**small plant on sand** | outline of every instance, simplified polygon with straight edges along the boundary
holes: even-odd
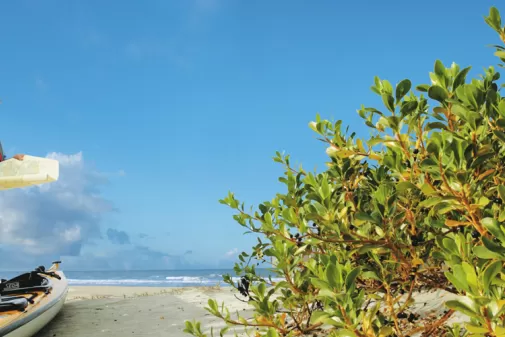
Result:
[[[279,179],[286,185],[286,191],[249,212],[231,193],[221,202],[236,210],[235,221],[261,237],[251,254],[242,253],[234,271],[243,278],[237,284],[228,274],[223,280],[241,292],[254,311],[253,318],[238,317],[213,300],[209,300],[207,310],[231,326],[243,326],[254,336],[356,336],[360,337],[411,336],[505,336],[505,187],[505,100],[500,93],[499,74],[494,67],[487,68],[479,78],[467,79],[470,68],[461,68],[453,63],[449,68],[437,60],[430,75],[431,83],[414,86],[406,79],[393,86],[388,80],[376,78],[371,90],[382,98],[383,108],[361,107],[358,112],[374,135],[365,140],[343,130],[341,121],[334,123],[318,118],[309,125],[327,146],[329,161],[325,172],[315,173],[291,166],[289,156],[278,153],[274,160],[285,166],[285,175]],[[452,294],[445,302],[446,310],[440,316],[419,315],[421,305],[413,300],[421,291],[438,289]],[[497,8],[492,8],[484,21],[498,33],[501,43],[505,45],[505,31]],[[283,281],[275,282],[257,275],[256,263],[271,259],[271,274]],[[185,331],[195,336],[205,336],[199,323],[187,321]],[[497,60],[505,61],[505,47],[495,45]],[[459,325],[450,323],[455,313],[467,320]]]

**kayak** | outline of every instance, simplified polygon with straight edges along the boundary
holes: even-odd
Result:
[[[64,274],[59,268],[60,261],[55,261],[51,267],[47,270],[42,266],[31,272],[25,273],[0,283],[0,336],[13,337],[31,337],[45,326],[59,313],[63,306],[68,292],[68,282]]]

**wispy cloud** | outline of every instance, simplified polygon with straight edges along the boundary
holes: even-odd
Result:
[[[81,256],[66,257],[66,269],[81,270],[109,269],[118,270],[143,270],[166,269],[184,269],[194,267],[203,267],[203,263],[193,262],[188,259],[191,254],[186,253],[178,255],[168,253],[153,249],[149,247],[140,245],[128,245],[121,249],[109,252],[105,255],[96,252],[88,253]]]
[[[235,257],[238,252],[238,248],[234,248],[224,254],[226,258],[230,258]]]
[[[112,243],[121,245],[130,244],[130,239],[128,234],[124,231],[109,228],[106,233],[108,238]]]

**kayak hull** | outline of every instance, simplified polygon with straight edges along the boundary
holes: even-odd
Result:
[[[26,307],[24,312],[20,312],[10,313],[10,317],[4,313],[0,313],[0,336],[11,337],[30,337],[34,335],[47,325],[61,310],[65,302],[68,291],[68,282],[63,272],[49,269],[48,271],[53,271],[62,279],[51,278],[52,288],[49,294],[42,293],[38,296],[38,300]],[[5,321],[2,327],[2,317]]]
[[[54,305],[36,318],[24,324],[17,329],[4,336],[8,337],[31,337],[33,336],[47,325],[60,311],[64,304],[64,299],[59,301]]]

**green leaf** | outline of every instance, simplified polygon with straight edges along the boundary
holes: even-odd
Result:
[[[394,100],[393,96],[391,94],[385,93],[381,95],[384,104],[388,109],[389,111],[393,112],[395,111]]]
[[[430,87],[431,86],[427,84],[424,84],[416,86],[416,90],[423,92],[428,92],[428,91]]]
[[[485,247],[489,250],[497,254],[503,259],[504,256],[505,258],[505,248],[500,245],[497,244],[486,237],[482,237],[482,241]]]
[[[482,224],[482,225],[491,233],[497,238],[501,240],[499,241],[505,242],[505,234],[503,233],[497,220],[493,218],[488,217],[481,220]]]
[[[397,105],[410,90],[411,88],[411,81],[407,79],[405,79],[400,82],[400,84],[399,82],[396,88],[396,103]]]
[[[436,60],[434,68],[434,71],[437,76],[442,79],[445,75],[445,67],[441,61],[440,60]]]
[[[330,148],[329,146],[326,152],[331,157],[347,158],[353,156],[351,155],[355,155],[355,152],[351,150],[345,149],[337,149],[332,146]]]
[[[477,246],[473,248],[473,251],[476,256],[482,259],[491,259],[500,258],[500,255],[491,251],[484,246]]]
[[[442,103],[445,103],[445,101],[448,97],[448,95],[447,91],[443,88],[437,85],[434,85],[430,87],[428,91],[428,96],[433,99]]]
[[[496,120],[496,123],[499,127],[504,128],[505,128],[505,120],[504,118],[500,118]]]
[[[328,212],[326,208],[323,205],[316,201],[314,201],[313,204],[318,214],[318,215],[323,216]]]
[[[470,263],[464,262],[461,264],[466,275],[466,279],[468,284],[474,293],[478,293],[478,282],[474,267],[469,264]]]
[[[264,336],[269,337],[279,337],[279,335],[276,329],[272,328],[269,328],[267,334]]]
[[[483,276],[483,282],[484,290],[489,293],[489,288],[493,280],[501,271],[503,262],[501,261],[496,261],[492,263],[485,269]]]
[[[332,289],[336,289],[338,285],[338,272],[337,268],[334,264],[330,262],[326,269],[326,279],[328,283]]]
[[[490,8],[489,16],[485,18],[485,21],[494,29],[498,32],[500,32],[502,28],[501,25],[501,19],[500,14],[497,8],[493,6],[493,7]]]
[[[447,125],[445,123],[439,122],[429,122],[431,123],[427,123],[425,128],[426,130],[427,131],[435,129],[447,129]]]
[[[379,281],[381,281],[381,280],[377,274],[373,271],[365,271],[367,272],[363,272],[362,277],[364,279],[371,279]]]
[[[425,168],[430,169],[428,168],[433,167],[437,169],[438,171],[438,164],[434,159],[430,158],[427,158],[423,160],[420,165],[423,168]]]
[[[408,181],[402,181],[396,185],[396,190],[400,192],[404,192],[404,191],[412,189],[416,190],[420,189],[417,186],[412,183]]]
[[[356,337],[356,334],[353,332],[347,329],[340,329],[334,332],[334,336],[343,337]]]
[[[349,290],[347,291],[354,289],[355,286],[354,283],[357,277],[361,271],[361,267],[358,267],[354,269],[347,275],[345,283],[346,285],[346,290]]]
[[[459,278],[453,274],[449,272],[444,272],[444,274],[449,281],[460,291],[467,291],[468,289],[466,282],[464,282],[464,280]]]
[[[496,326],[494,330],[495,334],[498,336],[505,336],[505,328],[500,326]],[[496,318],[499,315],[495,315]]]
[[[322,290],[326,290],[330,291],[332,290],[329,283],[325,281],[321,280],[317,278],[310,278],[312,285],[318,289]]]
[[[401,114],[405,116],[409,115],[416,110],[418,106],[418,102],[416,101],[404,101],[400,109]]]
[[[387,80],[383,80],[382,83],[383,94],[384,93],[388,93],[388,94],[392,95],[393,92],[391,83]]]
[[[501,131],[497,130],[493,130],[493,134],[503,142],[505,143],[505,133]]]
[[[359,212],[355,214],[355,218],[362,221],[368,221],[376,224],[380,224],[381,223],[370,215],[366,213],[362,212]]]
[[[223,337],[230,328],[229,326],[225,326],[227,327],[223,327],[220,331],[220,336]]]
[[[267,212],[264,216],[265,223],[270,226],[272,226],[272,218],[271,213]]]
[[[450,300],[445,303],[445,305],[451,309],[458,311],[466,315],[475,318],[479,317],[478,316],[478,314],[467,304],[460,300]]]
[[[377,337],[386,337],[392,335],[394,333],[394,329],[392,327],[388,326],[383,326],[379,331],[379,336]]]
[[[454,90],[461,85],[465,83],[466,77],[471,68],[472,67],[467,67],[460,71],[456,76],[454,80],[452,89]]]
[[[484,334],[490,331],[487,329],[488,328],[476,326],[471,324],[472,323],[466,323],[465,326],[467,330],[475,334]]]
[[[488,153],[479,156],[474,160],[470,166],[471,168],[475,168],[479,166],[495,156],[495,154],[493,153]]]
[[[458,254],[459,252],[458,247],[454,240],[452,239],[447,238],[443,238],[442,241],[443,247],[449,251],[455,254]]]
[[[502,117],[505,116],[505,101],[503,98],[498,104],[497,109],[499,113]]]
[[[316,324],[322,322],[331,317],[332,316],[328,313],[323,311],[314,311],[312,314],[312,315],[310,320],[311,324]]]
[[[478,205],[482,207],[484,207],[489,204],[490,200],[487,197],[483,196],[477,201],[477,205]]]
[[[209,299],[208,301],[208,305],[209,307],[212,311],[212,313],[219,313],[218,306],[216,301],[212,299]]]
[[[421,191],[427,196],[429,196],[436,193],[436,190],[431,187],[428,183],[424,183],[421,188]],[[422,205],[430,205],[432,206],[442,200],[441,198],[430,198],[425,200],[419,204],[420,208]],[[433,201],[433,199],[438,199],[437,201]],[[425,207],[429,207],[431,206],[423,206]]]
[[[505,201],[505,186],[503,185],[499,185],[498,187],[498,191],[501,199],[504,201]]]

